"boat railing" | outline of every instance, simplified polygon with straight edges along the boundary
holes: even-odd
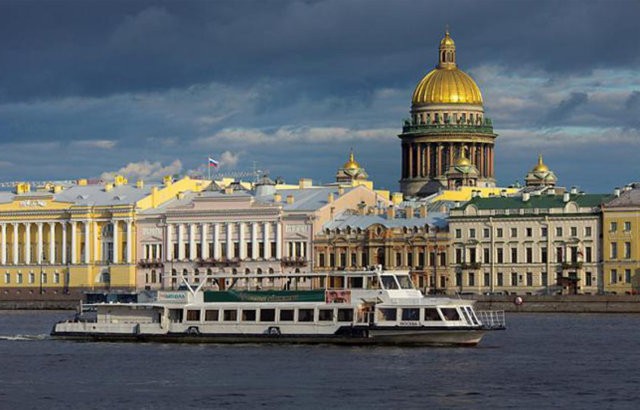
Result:
[[[483,328],[489,330],[502,330],[506,329],[505,311],[490,310],[488,311],[476,311],[476,314],[479,319],[481,323]]]

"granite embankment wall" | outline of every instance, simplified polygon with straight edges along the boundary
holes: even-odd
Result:
[[[58,300],[36,301],[14,300],[6,301],[8,300],[0,300],[0,310],[75,310],[79,305],[79,300],[72,301]]]
[[[520,296],[523,302],[519,306],[515,302],[516,296],[479,296],[472,298],[477,300],[476,307],[477,310],[503,310],[509,312],[536,312],[551,313],[555,312],[570,313],[640,313],[640,296],[636,295],[581,295],[559,296]]]

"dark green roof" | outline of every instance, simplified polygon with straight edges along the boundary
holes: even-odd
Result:
[[[489,197],[485,198],[477,197],[472,199],[463,205],[460,209],[465,209],[470,205],[475,205],[479,210],[502,209],[539,209],[562,208],[565,206],[563,195],[549,195],[543,194],[539,196],[532,195],[526,203],[521,197]],[[608,194],[570,194],[570,201],[576,202],[579,207],[596,207],[613,198]]]

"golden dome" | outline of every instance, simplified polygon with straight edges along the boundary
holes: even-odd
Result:
[[[353,152],[350,153],[349,161],[348,161],[343,165],[343,169],[360,169],[360,167],[359,163],[355,161]]]
[[[458,167],[462,166],[467,167],[471,165],[471,161],[465,157],[463,156],[457,159],[454,165],[457,167]]]
[[[543,163],[542,155],[539,155],[538,159],[538,163],[537,163],[532,170],[532,172],[536,173],[543,172],[548,172],[549,170],[548,166]]]
[[[434,104],[463,104],[482,105],[483,103],[481,92],[474,80],[468,75],[458,68],[456,62],[456,55],[455,44],[447,29],[443,39],[441,40],[439,50],[439,63],[436,68],[427,74],[419,83],[415,89],[412,98],[413,105]]]

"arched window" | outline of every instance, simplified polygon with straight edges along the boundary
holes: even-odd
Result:
[[[251,273],[249,268],[246,268],[245,270],[245,274],[248,275]]]
[[[262,270],[261,268],[257,268],[256,272],[257,272],[258,275],[261,275],[262,274]]]

